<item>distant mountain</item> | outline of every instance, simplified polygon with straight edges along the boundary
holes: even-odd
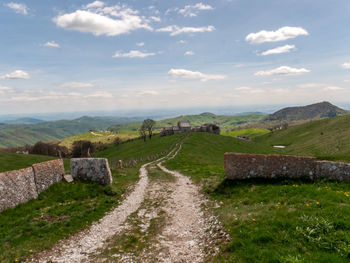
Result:
[[[328,102],[321,102],[314,104],[305,106],[297,107],[288,107],[280,110],[268,116],[265,120],[266,121],[292,122],[297,121],[316,119],[328,118],[346,114],[349,112],[336,106]]]
[[[139,117],[134,118],[106,117],[94,117],[84,116],[74,120],[62,120],[50,122],[42,122],[35,124],[26,124],[6,123],[0,125],[0,148],[8,147],[21,146],[28,144],[34,144],[39,141],[49,141],[66,138],[80,133],[84,133],[90,130],[105,130],[108,126],[140,121],[144,119]]]
[[[3,121],[3,123],[8,124],[36,124],[44,122],[44,121],[39,119],[27,117],[23,117],[25,118],[20,118],[15,120]]]

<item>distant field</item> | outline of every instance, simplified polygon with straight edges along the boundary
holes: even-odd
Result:
[[[252,138],[269,133],[270,131],[266,129],[258,128],[250,128],[248,129],[244,129],[227,131],[223,131],[222,130],[221,135],[235,137],[240,136],[244,136],[250,138]]]
[[[111,144],[116,138],[120,138],[123,141],[134,138],[139,136],[137,132],[130,131],[122,133],[117,133],[109,131],[91,131],[89,132],[80,134],[70,137],[63,139],[60,143],[61,146],[64,146],[70,149],[75,141],[83,140],[87,140],[96,143],[100,142],[106,144]]]

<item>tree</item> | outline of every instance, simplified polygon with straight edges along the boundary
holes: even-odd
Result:
[[[140,133],[141,139],[142,137],[145,143],[146,140],[146,134],[147,130],[144,123],[143,123],[140,128],[139,131],[139,135]]]
[[[154,120],[150,119],[147,119],[143,121],[143,124],[146,130],[148,131],[148,135],[151,140],[153,133],[153,127],[155,126],[156,122]]]

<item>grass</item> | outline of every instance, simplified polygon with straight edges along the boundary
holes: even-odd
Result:
[[[58,241],[85,228],[102,217],[120,202],[122,194],[126,192],[132,184],[138,180],[138,170],[141,164],[135,167],[123,169],[113,170],[113,184],[110,186],[101,186],[95,183],[81,182],[68,183],[62,182],[54,184],[47,190],[39,195],[39,198],[6,210],[0,214],[0,262],[13,262],[17,259],[22,262],[32,254],[50,248]],[[166,150],[182,136],[172,136],[165,139],[156,135],[152,140],[145,143],[141,140],[137,140],[117,146],[113,146],[96,155],[100,157],[111,158],[115,156],[122,158],[128,158],[131,156],[141,156],[145,157],[149,154],[161,152]],[[31,163],[24,160],[27,156],[21,156],[21,159],[14,159],[13,161],[17,160],[17,164],[12,164],[12,168],[18,169],[21,166],[26,166]],[[36,158],[31,161],[43,160],[41,156]]]
[[[235,137],[240,136],[244,136],[250,138],[252,138],[266,134],[270,132],[269,130],[261,128],[250,128],[246,129],[234,130],[229,131],[221,132],[221,135]]]
[[[12,170],[16,170],[29,167],[33,164],[57,159],[56,157],[45,156],[41,155],[34,155],[14,154],[10,153],[0,152],[0,172],[3,172]],[[64,160],[66,171],[70,170],[69,169],[69,160]]]
[[[96,143],[111,144],[117,137],[121,139],[121,141],[125,141],[129,139],[132,139],[139,136],[137,132],[132,132],[132,131],[124,133],[117,133],[109,131],[89,131],[91,132],[83,133],[70,137],[61,140],[60,145],[63,146],[68,147],[66,148],[71,149],[74,142],[76,141],[83,140],[87,140]]]
[[[350,255],[350,223],[348,219],[350,215],[350,184],[341,182],[323,181],[314,182],[298,180],[257,180],[235,181],[226,180],[223,165],[223,156],[225,152],[254,152],[269,153],[277,151],[265,143],[246,142],[224,136],[202,133],[193,134],[184,144],[178,156],[166,163],[167,168],[178,170],[192,178],[196,183],[200,183],[209,198],[221,204],[215,211],[223,223],[232,240],[215,259],[214,262],[348,262]]]

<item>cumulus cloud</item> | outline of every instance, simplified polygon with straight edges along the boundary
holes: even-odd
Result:
[[[182,44],[186,44],[188,42],[184,40],[179,40],[178,43]]]
[[[140,42],[136,44],[137,46],[141,47],[145,45],[145,43],[144,42]]]
[[[198,71],[192,71],[184,69],[171,69],[168,73],[168,75],[170,75],[174,77],[178,77],[190,79],[199,79],[202,81],[219,80],[225,79],[227,77],[224,75],[206,74],[202,73]]]
[[[4,86],[0,85],[0,94],[4,94],[8,92],[12,92],[13,90],[14,89]]]
[[[93,8],[102,7],[105,5],[104,2],[100,1],[95,1],[91,3],[85,6],[85,7],[89,9],[89,8]]]
[[[156,16],[152,16],[149,18],[153,21],[157,22],[161,22],[161,18]]]
[[[47,42],[43,45],[47,47],[60,48],[60,46],[57,42],[56,44],[55,41],[51,41]]]
[[[60,87],[65,88],[69,88],[74,89],[79,88],[77,89],[82,88],[92,88],[94,85],[92,83],[86,82],[67,82],[60,85]]]
[[[246,86],[242,86],[242,87],[235,88],[235,90],[240,91],[249,91],[253,89],[251,88]]]
[[[196,33],[211,32],[215,30],[215,27],[213,26],[199,27],[180,27],[176,25],[172,25],[170,26],[158,29],[157,28],[157,32],[169,32],[171,36],[175,36],[181,34],[188,33],[186,34]]]
[[[128,52],[127,53],[119,51],[118,51],[112,56],[115,58],[143,58],[156,55],[156,53],[144,53],[140,51],[136,50],[132,50]]]
[[[84,95],[83,97],[86,98],[104,98],[106,99],[113,98],[113,95],[111,93],[104,91],[98,91],[96,92]]]
[[[27,72],[20,70],[16,70],[10,73],[5,74],[1,76],[0,77],[0,78],[5,79],[29,79],[30,77],[30,76]]]
[[[268,42],[274,42],[283,41],[288,39],[292,39],[302,35],[308,35],[307,31],[301,27],[283,27],[275,31],[269,31],[263,30],[259,32],[255,33],[251,33],[247,35],[245,39],[246,41],[251,43],[252,44],[258,44]]]
[[[346,62],[348,63],[343,63],[342,66],[344,69],[350,69],[350,62]]]
[[[109,7],[96,7],[100,4],[92,3],[94,8],[86,10],[77,10],[71,13],[59,15],[53,19],[57,26],[69,30],[74,30],[82,32],[91,33],[97,36],[104,35],[113,36],[130,33],[132,31],[139,29],[154,30],[149,24],[149,20],[144,17],[139,15],[137,11],[125,6],[117,5]]]
[[[295,45],[284,45],[286,46],[282,46],[272,49],[266,51],[261,53],[262,57],[263,56],[274,54],[288,53],[289,52],[296,49]]]
[[[183,54],[186,56],[190,56],[194,55],[194,52],[192,51],[187,51]]]
[[[294,68],[286,66],[282,66],[280,67],[275,69],[264,71],[259,71],[254,74],[256,76],[263,76],[280,75],[297,75],[306,73],[310,72],[310,70],[303,68]]]
[[[212,6],[204,4],[200,2],[194,5],[187,5],[182,9],[178,9],[178,13],[179,13],[185,16],[186,17],[193,17],[197,16],[198,12],[204,10],[212,10],[214,9]]]
[[[16,13],[26,15],[28,14],[27,7],[25,4],[11,2],[7,4],[6,5],[6,6],[14,10]]]

